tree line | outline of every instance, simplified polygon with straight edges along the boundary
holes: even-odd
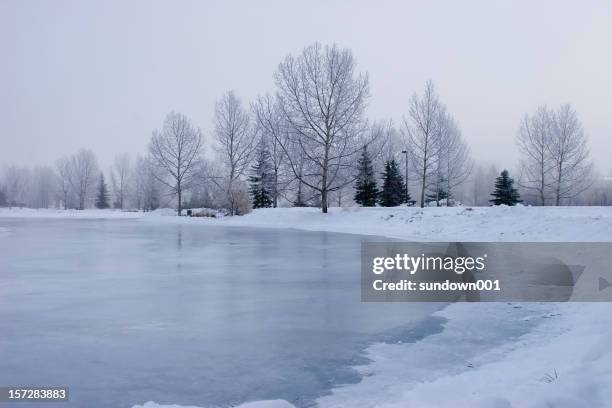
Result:
[[[397,128],[391,121],[369,122],[366,117],[366,106],[370,96],[368,73],[357,71],[357,64],[350,49],[314,43],[297,55],[288,55],[274,72],[275,92],[258,97],[248,106],[231,90],[215,104],[214,127],[209,139],[182,113],[170,112],[152,135],[146,153],[133,159],[127,154],[118,155],[107,173],[108,187],[93,151],[85,149],[57,160],[54,166],[42,166],[31,169],[15,165],[5,168],[0,183],[0,205],[14,205],[84,209],[93,205],[151,210],[161,206],[175,206],[180,214],[184,208],[205,207],[224,208],[231,214],[241,214],[253,207],[276,207],[280,205],[317,206],[325,213],[331,205],[344,205],[350,202],[365,206],[392,206],[404,204],[433,205],[453,205],[456,201],[488,204],[500,169],[488,172],[475,164],[457,121],[441,100],[432,81],[427,82],[422,93],[412,95]],[[585,135],[575,110],[568,104],[554,110],[544,106],[521,120],[517,140],[522,158],[518,171],[517,182],[526,202],[542,205],[569,204],[590,187],[594,179]],[[204,144],[214,145],[214,157],[204,157]]]

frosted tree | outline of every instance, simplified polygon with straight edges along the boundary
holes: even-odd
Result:
[[[441,146],[439,151],[438,166],[434,190],[437,204],[439,206],[441,200],[445,199],[447,205],[452,205],[453,201],[453,190],[466,181],[469,177],[473,168],[473,162],[470,156],[470,150],[462,136],[458,126],[454,118],[448,113],[443,110],[438,117]]]
[[[256,146],[255,142],[256,136],[255,128],[251,123],[249,114],[244,108],[241,101],[233,91],[228,91],[215,105],[215,135],[217,144],[216,148],[225,166],[226,192],[230,212],[233,216],[236,212],[238,202],[237,197],[243,195],[238,190],[242,184],[238,183],[248,168],[251,158]]]
[[[161,187],[159,182],[155,176],[152,167],[152,159],[148,156],[139,156],[136,160],[133,173],[134,186],[133,191],[133,200],[136,208],[141,209],[146,212],[153,210],[159,207],[159,198]]]
[[[32,172],[32,178],[30,192],[30,203],[33,208],[48,208],[52,206],[55,200],[56,194],[57,176],[52,167],[46,166],[36,166]]]
[[[71,193],[72,195],[71,185],[72,173],[71,160],[69,156],[67,156],[56,160],[55,166],[56,166],[58,177],[58,183],[60,198],[64,209],[68,209],[71,205]]]
[[[353,180],[342,177],[342,172],[351,169],[363,144],[361,138],[366,128],[364,117],[365,104],[369,94],[368,75],[355,72],[355,61],[350,49],[342,49],[335,45],[326,47],[316,43],[305,48],[299,56],[288,55],[275,72],[275,80],[277,87],[277,96],[283,117],[290,128],[287,134],[288,141],[279,141],[287,154],[288,161],[293,173],[300,182],[318,193],[323,214],[328,211],[328,193],[339,189]],[[301,172],[294,152],[290,148],[298,149],[308,161],[308,168]]]
[[[444,121],[446,113],[440,102],[432,81],[427,81],[424,93],[420,98],[416,93],[411,97],[408,116],[403,118],[402,131],[405,137],[410,159],[420,185],[420,202],[422,208],[425,203],[425,195],[433,176],[438,176],[440,154],[444,146],[440,126]]]
[[[71,157],[70,162],[70,182],[71,190],[74,191],[77,201],[77,208],[81,210],[85,209],[92,196],[93,187],[96,181],[96,177],[99,173],[97,160],[94,154],[91,150],[83,149]]]
[[[130,181],[131,165],[130,157],[128,153],[123,153],[115,157],[111,171],[111,183],[115,199],[114,203],[114,207],[121,209],[124,209],[127,199]]]
[[[200,129],[194,127],[185,115],[176,112],[172,112],[167,115],[161,130],[154,130],[149,146],[149,150],[151,158],[151,163],[155,171],[153,173],[160,183],[166,186],[177,199],[178,216],[182,213],[182,200],[184,190],[188,188],[193,179],[197,163],[199,159],[202,141],[202,135]]]
[[[287,175],[285,171],[286,155],[282,147],[281,141],[286,143],[287,127],[283,119],[282,113],[277,100],[268,95],[264,97],[259,97],[252,108],[257,125],[261,133],[261,137],[265,139],[266,143],[269,147],[270,160],[272,167],[272,195],[273,207],[277,207],[280,196],[285,190],[287,186]]]
[[[550,154],[550,146],[554,123],[554,113],[549,110],[546,106],[541,106],[533,116],[527,115],[522,120],[518,136],[518,145],[523,158],[521,162],[521,175],[518,180],[520,186],[537,194],[540,205],[545,205],[548,193],[552,183],[551,171],[554,166]]]
[[[16,165],[11,165],[4,170],[4,179],[6,198],[9,206],[25,206],[26,197],[30,181],[30,176],[28,168]]]
[[[583,129],[576,112],[570,105],[562,105],[553,116],[552,136],[547,147],[551,162],[551,176],[555,205],[560,205],[561,200],[573,198],[590,187],[591,183],[592,164],[589,160],[589,151]]]
[[[253,208],[264,208],[271,207],[273,203],[272,195],[274,180],[273,168],[271,162],[270,153],[265,141],[261,140],[259,144],[255,157],[255,161],[251,169],[251,173],[248,179],[249,183],[249,190]]]

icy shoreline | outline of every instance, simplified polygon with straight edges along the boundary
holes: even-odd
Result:
[[[332,394],[318,399],[320,407],[372,407],[399,408],[408,405],[422,407],[452,407],[461,406],[497,408],[520,407],[607,407],[612,388],[612,351],[609,346],[612,335],[612,304],[527,304],[476,304],[453,304],[435,315],[446,318],[445,330],[416,343],[398,344],[373,344],[365,352],[372,363],[355,368],[364,376],[361,382],[334,389]],[[137,218],[145,222],[153,222],[298,229],[362,234],[421,241],[454,240],[473,241],[612,242],[612,208],[598,207],[533,207],[457,208],[411,208],[333,209],[327,216],[314,209],[274,209],[258,210],[244,217],[208,218],[170,217],[171,211],[158,211],[147,214],[92,210],[75,212],[0,209],[0,218],[16,217],[60,218],[65,217],[92,218]],[[292,406],[285,401],[263,401],[244,405],[240,408],[284,408]],[[525,335],[515,330],[526,326],[530,329]],[[160,406],[150,402],[141,407],[151,408]]]

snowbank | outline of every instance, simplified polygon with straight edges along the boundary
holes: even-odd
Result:
[[[409,207],[387,208],[332,208],[328,214],[323,214],[316,208],[296,208],[258,209],[244,216],[204,221],[221,225],[226,225],[298,229],[363,234],[418,241],[475,241],[479,242],[506,241],[581,242],[612,241],[612,207],[529,207],[521,206],[511,207],[501,206],[499,207],[459,207],[419,208]]]

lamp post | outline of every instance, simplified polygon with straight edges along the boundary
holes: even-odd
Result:
[[[405,200],[407,207],[408,205],[408,196],[409,198],[408,191],[408,151],[407,149],[402,151],[402,154],[406,155],[405,156]]]

